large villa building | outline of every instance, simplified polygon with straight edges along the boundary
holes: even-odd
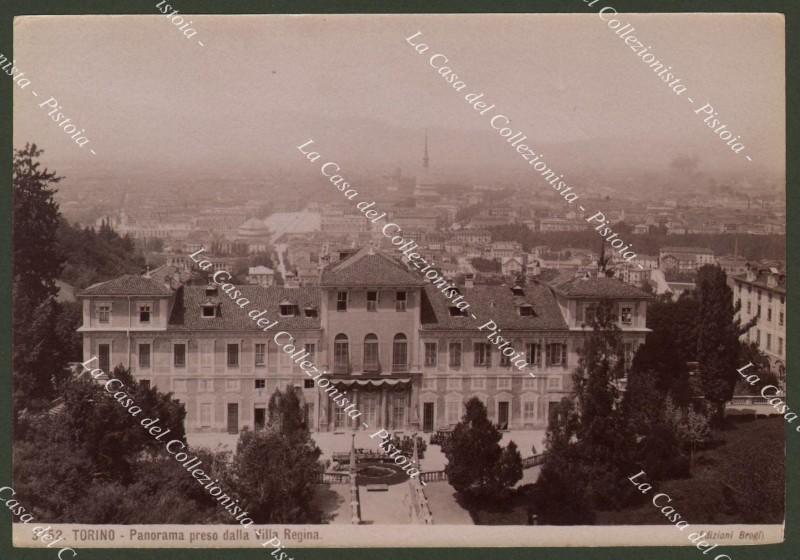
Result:
[[[296,387],[304,405],[310,430],[334,432],[360,428],[363,422],[375,429],[430,432],[457,424],[469,398],[476,396],[486,404],[490,417],[502,429],[540,429],[546,426],[552,406],[571,391],[571,374],[578,363],[578,352],[591,329],[586,326],[601,298],[611,299],[616,307],[627,363],[646,336],[647,294],[617,279],[570,275],[547,284],[531,281],[525,286],[461,286],[460,293],[471,306],[465,315],[416,271],[382,252],[366,248],[320,271],[320,286],[301,288],[247,285],[236,286],[251,303],[242,309],[215,285],[183,285],[174,290],[147,276],[128,275],[92,286],[77,295],[83,304],[83,352],[85,361],[97,355],[100,367],[109,373],[118,363],[130,368],[137,379],[173,393],[187,407],[186,432],[237,432],[246,426],[257,429],[265,424],[269,398],[276,388]],[[352,421],[272,339],[281,330],[292,335],[296,348],[306,348],[312,360],[363,414]],[[492,319],[517,351],[525,353],[531,369],[521,372],[485,338],[489,331],[477,328]],[[257,309],[279,324],[265,333],[247,313]],[[281,345],[289,341],[288,335],[282,335]]]

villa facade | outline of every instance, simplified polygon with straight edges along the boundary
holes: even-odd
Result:
[[[610,299],[616,308],[627,364],[646,335],[647,294],[616,279],[581,276],[562,277],[548,284],[531,281],[525,286],[474,286],[469,282],[459,290],[471,308],[464,315],[415,271],[379,251],[365,249],[321,270],[319,286],[294,288],[249,285],[237,286],[242,295],[278,325],[266,333],[216,285],[184,285],[174,290],[149,277],[128,275],[89,287],[77,295],[83,305],[83,351],[85,360],[97,355],[100,367],[109,372],[118,364],[131,368],[135,378],[172,393],[187,406],[186,432],[239,432],[244,426],[257,429],[266,423],[268,398],[278,388],[295,387],[302,400],[311,431],[346,431],[366,424],[392,430],[428,432],[452,426],[460,420],[466,401],[475,395],[487,405],[490,418],[502,429],[540,429],[546,426],[553,406],[571,391],[571,375],[578,363],[579,351],[590,330],[586,325],[601,299]],[[310,359],[364,414],[351,421],[281,348],[292,336],[294,346],[310,353]],[[492,319],[517,351],[524,352],[534,377],[515,368],[477,327]]]

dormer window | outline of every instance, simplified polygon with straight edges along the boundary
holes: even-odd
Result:
[[[524,304],[520,306],[519,306],[518,310],[520,316],[527,316],[531,317],[536,315],[534,311],[533,306],[529,304]]]
[[[407,291],[396,291],[396,311],[402,312],[406,311],[407,307]]]
[[[280,302],[280,316],[285,317],[292,316],[296,316],[297,305],[285,299]]]
[[[139,323],[150,323],[151,317],[151,304],[139,304]]]
[[[218,291],[217,287],[212,285],[208,285],[205,289],[205,295],[208,297],[213,297],[218,295]]]
[[[449,312],[450,316],[455,317],[466,317],[467,315],[466,310],[462,310],[457,307],[458,306],[453,305],[449,307]]]
[[[310,306],[308,306],[304,308],[305,317],[310,318],[314,318],[318,317],[318,312],[316,307]]]
[[[204,318],[212,318],[216,317],[216,305],[209,303],[202,304],[202,309],[201,316]]]
[[[366,307],[367,311],[375,312],[377,311],[378,291],[371,290],[367,292]]]
[[[521,286],[517,285],[515,285],[515,286],[511,288],[513,296],[523,296],[525,295],[524,290]]]

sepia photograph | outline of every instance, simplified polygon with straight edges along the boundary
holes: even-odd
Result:
[[[624,10],[609,0],[584,0],[558,6],[574,13],[388,14],[210,14],[154,0],[146,14],[19,15],[13,19],[13,51],[0,52],[0,64],[13,91],[10,251],[9,449],[10,477],[0,481],[0,512],[13,525],[12,546],[70,560],[93,548],[257,549],[275,560],[303,560],[304,548],[679,547],[713,560],[733,560],[738,548],[784,542],[788,440],[800,437],[797,405],[788,396],[786,21],[783,13],[643,13]]]

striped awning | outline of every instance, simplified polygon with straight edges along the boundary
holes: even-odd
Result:
[[[348,386],[358,385],[359,386],[378,386],[387,385],[392,386],[404,383],[410,383],[412,378],[386,378],[384,379],[330,379],[331,382],[335,384],[342,384]]]

